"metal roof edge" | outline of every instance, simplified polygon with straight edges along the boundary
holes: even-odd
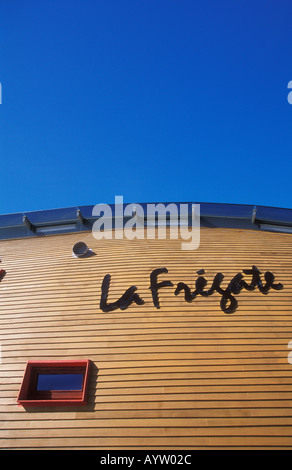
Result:
[[[200,219],[202,227],[212,227],[235,228],[254,230],[265,230],[284,233],[292,233],[292,209],[266,206],[261,206],[241,204],[223,203],[177,202],[151,202],[147,203],[137,203],[136,206],[141,206],[146,215],[148,206],[162,204],[166,207],[171,204],[178,206],[187,205],[191,224],[192,208],[192,204],[199,204],[201,217]],[[75,206],[64,208],[42,210],[0,215],[0,240],[43,236],[47,235],[85,231],[90,231],[94,223],[99,217],[93,215],[94,204],[85,206]],[[115,204],[109,204],[113,218],[114,217],[116,208]],[[129,204],[124,202],[123,209]],[[124,217],[125,220],[129,220],[129,217]]]

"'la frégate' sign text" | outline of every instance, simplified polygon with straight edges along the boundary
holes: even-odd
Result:
[[[252,291],[258,289],[261,294],[267,295],[271,289],[279,291],[284,288],[283,284],[274,282],[275,278],[274,274],[269,271],[265,272],[263,282],[262,278],[262,274],[255,265],[251,269],[247,269],[233,277],[225,290],[221,287],[225,276],[221,273],[216,274],[210,288],[206,289],[208,281],[202,276],[205,270],[197,271],[199,275],[195,282],[195,288],[194,292],[186,283],[179,282],[176,287],[174,293],[177,297],[183,291],[185,302],[192,302],[199,296],[207,298],[217,292],[221,296],[220,303],[221,310],[227,314],[234,313],[238,306],[238,301],[234,296],[240,294],[241,290]],[[108,303],[108,299],[111,277],[108,273],[104,278],[102,283],[101,290],[100,309],[104,312],[110,312],[119,309],[124,310],[134,303],[138,305],[144,305],[144,301],[137,292],[137,286],[130,286],[117,301]],[[154,306],[158,309],[160,308],[159,297],[159,290],[166,287],[174,287],[174,284],[169,280],[158,281],[158,276],[162,274],[168,274],[167,268],[157,268],[150,275],[150,284],[149,288],[151,291]],[[251,276],[247,283],[244,276]]]

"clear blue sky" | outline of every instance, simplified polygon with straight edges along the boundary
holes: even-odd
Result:
[[[288,82],[292,80],[292,0],[0,0],[0,81],[2,85],[2,102],[0,106],[1,214],[7,213],[114,202],[115,195],[123,195],[125,202],[218,202],[263,205],[292,208],[291,176],[292,172],[292,106],[288,102]]]

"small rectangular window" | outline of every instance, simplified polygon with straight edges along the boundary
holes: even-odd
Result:
[[[36,361],[28,361],[18,398],[18,403],[24,406],[74,405],[79,405],[86,404],[87,398],[88,381],[89,375],[89,360],[83,361],[46,361],[42,362]]]
[[[83,378],[83,374],[74,374],[66,373],[68,374],[56,373],[52,374],[48,373],[49,374],[40,373],[38,375],[36,391],[70,391],[74,390],[77,391],[81,391],[82,389]]]

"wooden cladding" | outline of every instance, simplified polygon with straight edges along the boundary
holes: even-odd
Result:
[[[288,361],[288,345],[292,338],[292,235],[230,229],[202,228],[199,250],[182,251],[180,240],[95,240],[90,233],[84,233],[5,241],[0,242],[1,268],[7,273],[0,283],[0,343],[2,354],[0,369],[0,449],[141,449],[292,448],[292,366]],[[61,361],[90,359],[92,363],[87,402],[86,406],[26,410],[16,402],[27,361]],[[183,294],[173,295],[180,281],[194,290],[198,272],[203,272],[210,288],[217,273],[224,273],[222,287],[226,288],[236,274],[252,268],[256,266],[261,273],[272,272],[276,282],[284,285],[282,290],[271,289],[265,296],[258,289],[239,292],[237,309],[230,315],[220,309],[220,294],[216,291],[209,298],[199,295],[190,302],[186,302]],[[125,309],[105,312],[100,309],[102,282],[109,273],[111,279],[107,302],[116,302],[130,286],[136,286],[144,305],[133,302]],[[166,267],[168,272],[159,275],[159,281],[171,281],[172,285],[159,289],[159,310],[155,307],[150,286],[151,272]],[[72,247],[81,240],[95,253],[90,258],[72,258]]]

